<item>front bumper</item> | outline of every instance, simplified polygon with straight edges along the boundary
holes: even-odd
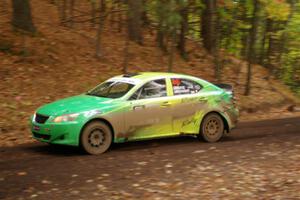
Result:
[[[39,141],[54,144],[59,144],[77,146],[79,145],[79,139],[81,128],[81,123],[80,123],[76,121],[60,123],[55,123],[47,122],[43,124],[38,123],[32,120],[31,121],[31,125],[30,123],[32,133],[34,138]]]

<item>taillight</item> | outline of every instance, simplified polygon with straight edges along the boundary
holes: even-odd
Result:
[[[234,96],[234,91],[232,91],[232,102],[235,106],[237,103],[237,99],[235,95]]]

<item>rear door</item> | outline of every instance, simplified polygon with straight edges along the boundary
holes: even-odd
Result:
[[[133,94],[129,99],[130,102],[128,111],[125,114],[125,127],[126,133],[125,137],[129,140],[133,140],[140,139],[157,137],[171,135],[172,131],[171,108],[169,103],[169,99],[167,86],[166,79],[163,78],[150,81],[144,85]]]
[[[175,77],[170,79],[172,87],[173,97],[170,101],[172,105],[172,116],[173,132],[182,133],[194,134],[199,132],[200,123],[204,113],[204,111],[207,105],[207,98],[205,93],[201,93],[202,85],[191,79],[183,78],[177,78]]]

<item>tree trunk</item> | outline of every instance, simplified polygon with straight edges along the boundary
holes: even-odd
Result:
[[[165,36],[162,25],[162,21],[160,19],[159,21],[157,33],[156,39],[158,47],[164,51],[165,53],[166,51],[166,47],[164,41]]]
[[[203,40],[203,44],[204,48],[208,50],[209,53],[212,53],[215,47],[215,24],[214,19],[216,7],[216,0],[202,0],[202,1],[205,6],[205,8],[202,13],[201,20],[201,35]]]
[[[100,1],[99,5],[101,6],[100,9],[100,13],[98,25],[96,40],[96,58],[98,58],[98,59],[102,57],[102,34],[104,25],[105,15],[105,0],[100,0]]]
[[[240,53],[242,58],[247,59],[248,51],[249,45],[248,47],[249,41],[249,30],[245,28],[242,28],[241,31],[242,35],[241,40],[242,46],[241,51]],[[243,2],[241,2],[242,12],[241,17],[241,21],[242,21],[247,24],[248,24],[249,18],[248,20],[247,9],[246,1]]]
[[[221,29],[220,24],[220,17],[218,13],[216,13],[214,18],[215,28],[215,41],[213,53],[214,57],[215,73],[215,78],[218,83],[220,82],[221,78],[221,65],[219,55],[219,49],[220,33]]]
[[[30,5],[29,0],[12,0],[13,11],[12,26],[17,29],[18,29],[32,33],[36,32],[36,29],[34,25],[32,20],[31,9]]]
[[[229,49],[231,44],[232,44],[233,35],[235,27],[235,24],[238,19],[237,18],[238,13],[238,9],[234,9],[231,14],[229,10],[227,12],[232,15],[232,19],[229,22],[223,21],[222,22],[222,25],[217,32],[219,36],[217,39],[220,41],[222,41],[222,36],[225,40],[224,48],[227,49]],[[227,25],[224,25],[223,23],[227,23]],[[219,21],[221,20],[220,18]]]
[[[273,25],[273,20],[269,19],[267,19],[267,24],[266,29],[268,41],[268,46],[266,58],[267,62],[266,60],[266,65],[270,72],[272,73],[273,69],[273,66],[271,64],[271,57],[273,53],[272,54],[273,48],[272,50],[273,46],[273,40],[271,34],[272,36],[273,27],[272,29]]]
[[[96,1],[92,0],[90,1],[91,5],[91,18],[90,22],[92,27],[95,27],[95,23],[96,13]]]
[[[185,37],[188,30],[188,6],[185,6],[184,8],[180,10],[180,14],[182,19],[181,19],[180,36],[179,34],[178,48],[181,56],[185,59],[187,59],[187,54],[185,46],[186,46],[186,42]]]
[[[219,40],[219,36],[218,32],[220,31],[219,22],[219,17],[216,12],[217,8],[217,4],[216,0],[203,0],[203,4],[204,3],[206,7],[203,12],[202,15],[201,21],[202,29],[201,31],[203,42],[204,47],[208,50],[209,53],[213,55],[214,59],[215,71],[215,78],[219,83],[221,76],[221,70],[219,58],[219,51],[218,46]]]
[[[102,13],[106,12],[107,7],[106,4],[106,0],[102,0],[101,2],[100,0],[100,12]]]
[[[69,26],[72,28],[74,24],[73,18],[74,16],[74,12],[75,0],[70,0],[70,13]]]
[[[122,70],[124,74],[126,74],[128,70],[129,56],[130,41],[129,34],[129,30],[127,25],[127,29],[125,33],[125,39],[124,54],[123,66],[123,70]],[[129,20],[127,17],[127,21]]]
[[[117,3],[117,9],[119,10],[118,15],[118,21],[117,19],[118,23],[118,32],[122,32],[122,24],[123,16],[121,11],[122,7],[122,3],[123,2],[119,1]]]
[[[128,35],[126,38],[124,50],[124,57],[123,66],[123,70],[122,70],[124,74],[126,74],[128,70],[129,54],[129,49],[130,41]]]
[[[244,94],[247,96],[250,94],[251,88],[252,69],[252,65],[255,59],[255,47],[254,49],[256,38],[257,26],[258,22],[257,20],[258,14],[259,4],[258,0],[253,0],[254,6],[253,13],[251,21],[251,28],[249,32],[249,50],[247,55],[248,61],[247,74],[247,78],[245,90]]]
[[[110,17],[110,22],[112,29],[114,26],[116,21],[115,16],[116,14],[113,12],[111,12]],[[112,0],[111,3],[111,11],[115,11],[116,9],[116,0]]]
[[[271,20],[270,24],[269,41],[269,45],[267,55],[267,66],[269,70],[270,71],[269,76],[278,74],[277,73],[281,55],[281,38],[279,38],[276,34],[277,32],[281,30],[281,22],[277,22],[277,23]]]
[[[56,5],[56,0],[49,0],[49,3],[55,5]]]
[[[168,72],[172,72],[173,68],[174,52],[175,47],[176,43],[176,32],[175,30],[171,32],[171,39],[169,52],[168,65]]]
[[[260,55],[258,59],[258,63],[261,65],[264,65],[265,64],[264,59],[265,61],[265,50],[266,42],[267,34],[268,20],[266,20],[264,21],[263,34],[260,46]]]
[[[249,50],[249,35],[248,35],[249,33],[244,30],[244,32],[241,39],[242,44],[241,55],[242,58],[247,59],[247,57]]]
[[[145,27],[149,25],[150,25],[150,23],[147,13],[148,12],[144,9],[147,2],[147,0],[142,0],[142,12],[141,14],[142,26]]]
[[[130,40],[134,41],[140,44],[144,43],[143,42],[142,31],[142,18],[143,4],[142,0],[128,0],[128,4],[129,8],[128,13],[128,24],[129,36]]]
[[[61,15],[62,17],[61,18],[63,22],[66,20],[67,16],[67,0],[61,0],[63,1],[62,4]]]

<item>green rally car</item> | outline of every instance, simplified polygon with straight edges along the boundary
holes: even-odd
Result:
[[[127,141],[183,135],[191,135],[198,136],[209,142],[216,142],[222,137],[224,133],[229,132],[236,124],[239,113],[236,107],[232,89],[230,85],[223,84],[215,85],[204,80],[191,76],[172,73],[144,72],[145,73],[127,74],[114,77],[102,83],[93,89],[83,94],[63,99],[50,103],[38,108],[30,120],[33,137],[39,141],[54,144],[80,146],[87,152],[91,154],[100,154],[106,151],[113,142],[118,143]]]

